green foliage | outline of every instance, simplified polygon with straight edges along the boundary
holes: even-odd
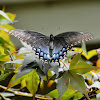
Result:
[[[74,99],[78,99],[82,98],[82,94],[81,93],[70,86],[69,87],[63,95],[62,94],[61,100],[68,100],[73,97]]]
[[[11,13],[5,13],[4,11],[0,10],[0,25],[2,25],[12,23],[12,21],[10,20],[14,20],[14,18]]]
[[[32,95],[36,95],[35,94],[37,91],[39,83],[39,77],[37,73],[36,74],[36,70],[33,70],[30,75],[26,78],[26,86],[29,91]]]
[[[87,54],[87,51],[86,46],[84,41],[82,44],[82,47],[81,47],[85,54]]]
[[[5,80],[7,76],[8,76],[14,71],[10,69],[13,69],[15,67],[11,64],[5,64],[5,62],[10,60],[10,57],[9,52],[13,53],[13,52],[17,51],[16,50],[12,42],[10,41],[9,34],[8,35],[4,30],[6,30],[7,31],[15,28],[10,25],[7,24],[12,23],[13,23],[14,20],[16,15],[9,13],[5,13],[4,11],[0,10],[0,65],[1,63],[0,70],[1,74],[0,77],[0,81]],[[3,30],[1,29],[5,29]]]
[[[0,81],[5,80],[7,76],[11,74],[12,73],[5,73],[4,75],[4,73],[0,75]]]
[[[17,95],[20,95],[30,97],[34,97],[44,99],[49,99],[54,98],[63,100],[76,99],[86,98],[89,100],[92,94],[90,94],[94,91],[99,94],[98,95],[94,97],[99,98],[100,88],[98,84],[100,84],[97,77],[94,76],[99,76],[100,68],[100,58],[97,59],[97,63],[95,64],[98,66],[93,66],[91,61],[89,61],[89,59],[96,55],[100,55],[99,54],[96,50],[92,50],[87,52],[85,44],[86,43],[82,44],[82,48],[74,48],[74,51],[69,51],[67,55],[68,58],[61,59],[59,63],[55,62],[50,63],[46,63],[40,60],[33,50],[31,50],[28,48],[20,49],[17,54],[13,54],[16,50],[13,44],[10,40],[9,36],[6,32],[14,28],[8,23],[13,23],[14,20],[16,15],[14,14],[9,13],[5,13],[5,12],[0,10],[0,49],[1,47],[0,54],[0,62],[1,66],[0,67],[0,83],[1,83],[8,78],[11,73],[13,73],[12,77],[9,81],[8,87],[6,88],[0,85],[0,88],[2,88]],[[14,88],[20,84],[22,86],[16,87],[20,90],[16,93]],[[20,92],[22,88],[27,88],[27,91]],[[3,99],[4,98],[6,97],[2,94],[1,93]],[[80,56],[83,54],[84,58]],[[95,90],[92,89],[95,88]],[[27,93],[27,94],[24,93],[28,92]],[[87,62],[88,59],[88,64]],[[41,95],[36,95],[39,94]]]
[[[56,88],[55,90],[53,90],[46,95],[47,96],[49,96],[53,98],[58,98],[58,92]]]
[[[75,66],[79,60],[81,56],[81,52],[80,54],[76,55],[72,60],[70,64],[69,69],[72,69],[74,65]]]

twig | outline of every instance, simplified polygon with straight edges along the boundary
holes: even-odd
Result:
[[[29,97],[33,97],[33,95],[29,93],[17,91],[13,91],[15,90],[13,88],[7,89],[8,88],[7,87],[0,85],[0,88],[5,89],[3,90],[8,89],[6,90],[13,93],[16,95],[25,96]],[[41,95],[37,94],[36,93],[35,98],[50,100],[54,100],[50,97]]]

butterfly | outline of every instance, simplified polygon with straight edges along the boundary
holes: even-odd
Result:
[[[15,36],[16,37],[24,42],[26,42],[26,43],[31,45],[31,46],[35,51],[35,53],[39,55],[39,58],[41,58],[45,61],[51,61],[49,62],[55,61],[59,61],[60,58],[69,51],[72,47],[73,46],[77,44],[82,42],[87,41],[93,38],[93,35],[91,33],[85,32],[67,32],[61,33],[55,36],[51,34],[50,36],[47,36],[42,33],[34,31],[29,30],[13,29],[14,30],[10,30],[8,33]]]

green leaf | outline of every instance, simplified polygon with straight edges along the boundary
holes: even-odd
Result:
[[[69,71],[69,77],[71,86],[75,89],[78,90],[86,95],[87,99],[88,97],[86,89],[86,86],[84,81],[85,81],[83,77],[82,76],[77,74],[73,71]]]
[[[5,28],[0,27],[0,30],[3,30],[7,32],[9,31]]]
[[[41,84],[43,82],[45,75],[41,69],[39,67],[37,70],[37,73],[41,79]]]
[[[11,22],[10,21],[6,19],[0,18],[0,25],[10,24]]]
[[[67,54],[68,59],[72,57],[71,56],[75,55],[76,54],[81,53],[78,51],[69,51]]]
[[[13,80],[12,84],[10,81],[10,85],[12,85],[9,87],[12,87],[19,84],[19,82],[20,84],[23,79],[28,77],[30,73],[31,71],[32,73],[32,69],[28,69],[23,71],[19,70],[16,76],[13,76],[15,77],[11,80]],[[14,78],[15,78],[15,79],[14,80]]]
[[[13,84],[12,86],[14,79],[15,79],[17,74],[14,74],[9,83],[7,87],[7,89],[14,86]],[[18,84],[19,84],[19,83],[18,82]],[[16,85],[16,84],[15,83],[15,85]]]
[[[36,95],[35,94],[38,88],[39,82],[40,80],[38,75],[36,71],[37,70],[33,70],[29,76],[29,77],[26,78],[26,86],[29,91],[32,95]]]
[[[74,95],[74,99],[81,99],[83,96],[78,90]]]
[[[87,98],[88,98],[88,97],[85,84],[84,79],[81,75],[76,74],[74,71],[70,70],[68,71],[67,71],[63,74],[61,79],[58,80],[57,89],[59,94],[59,98],[61,98],[62,94],[68,89],[68,84],[71,84],[72,87],[77,90],[85,94]]]
[[[22,64],[23,63],[23,59],[17,59],[19,60],[15,60],[6,62],[7,63],[11,63]]]
[[[46,76],[48,73],[48,71],[51,67],[50,63],[44,63],[38,62],[38,64],[40,68],[44,73]]]
[[[76,55],[72,60],[70,64],[69,70],[70,69],[74,66],[76,65],[76,64],[79,60],[81,56],[81,53],[80,53]]]
[[[85,54],[87,54],[87,51],[85,42],[82,42],[82,47],[81,47]]]
[[[47,74],[48,78],[49,79],[53,76],[51,70],[49,69]]]
[[[73,97],[76,92],[75,90],[71,89],[67,89],[67,91],[62,95],[61,100],[68,100],[72,97]]]
[[[36,53],[28,53],[30,54],[26,54],[26,55],[23,62],[23,67],[24,67],[28,64],[34,61],[36,61],[37,57],[38,56],[34,54]]]
[[[5,80],[6,77],[12,73],[4,73],[6,74],[1,74],[0,77],[0,81]]]
[[[10,20],[10,18],[7,16],[7,14],[1,10],[0,10],[0,15],[1,15],[7,19],[11,23],[13,22]],[[3,20],[3,21],[1,21],[1,18],[0,18],[0,25],[3,24],[1,22],[5,21]],[[0,16],[1,17],[1,16]]]
[[[11,21],[14,21],[16,16],[16,14],[13,14],[9,12],[6,13],[8,17],[9,17]]]
[[[16,77],[14,81],[15,81],[20,78],[29,73],[33,70],[31,69],[26,69],[28,70],[21,71],[19,70]]]
[[[37,64],[33,62],[32,61],[36,58],[32,59],[29,58],[31,57],[32,58],[34,56],[32,54],[28,54],[28,57],[27,55],[25,60],[24,58],[24,64],[23,62],[24,67],[23,65],[20,70],[18,72],[15,78],[12,83],[10,81],[10,87],[12,87],[20,83],[21,83],[21,82],[24,78],[28,77],[28,76],[33,69],[34,71],[34,67],[38,65]],[[27,65],[28,66],[25,65],[26,63]],[[26,61],[26,62],[25,63],[25,61]]]
[[[57,88],[59,95],[59,99],[60,99],[63,93],[68,89],[69,79],[67,76],[68,74],[68,72],[65,72],[62,76],[62,78],[58,80],[57,84]]]
[[[69,70],[73,70],[73,72],[81,74],[84,74],[92,70],[96,69],[100,69],[100,68],[96,67],[93,66],[84,62],[79,62],[74,66],[69,69]]]
[[[76,51],[82,52],[82,55],[88,60],[94,56],[96,56],[98,53],[96,49],[88,51],[86,55],[85,52],[81,49],[83,48],[74,48],[75,52]]]
[[[53,98],[58,98],[58,93],[57,89],[56,89],[52,91],[45,95],[48,96],[49,96]]]
[[[58,73],[59,67],[59,63],[57,62],[53,62],[49,64],[51,64],[51,66],[50,70],[55,72],[57,78],[59,75],[59,71]]]
[[[21,70],[22,69],[26,68],[27,69],[26,65],[30,63],[34,62],[35,65],[33,66],[39,66],[39,68],[43,71],[46,76],[48,71],[51,67],[51,64],[49,63],[45,63],[39,59],[37,55],[35,55],[34,51],[33,53],[27,54],[26,55],[23,62],[22,66]]]
[[[0,71],[4,71],[4,68],[0,66]]]
[[[44,73],[46,76],[48,71],[51,67],[50,63],[46,63],[42,61],[38,58],[38,56],[33,53],[30,53],[29,55],[28,53],[24,60],[23,65],[24,66],[29,63],[34,61],[35,62],[36,62],[39,67]]]
[[[5,43],[8,44],[9,44],[7,41],[0,37],[0,44],[3,44],[3,47]]]
[[[68,100],[73,97],[75,99],[79,99],[83,97],[83,95],[78,91],[73,88],[71,88],[73,87],[69,85],[67,91],[62,95],[61,100]]]

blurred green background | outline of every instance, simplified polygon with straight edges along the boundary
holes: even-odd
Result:
[[[89,32],[93,34],[94,35],[94,39],[86,43],[89,45],[91,45],[91,47],[96,48],[100,47],[100,0],[0,0],[0,9],[4,8],[3,7],[4,4],[7,12],[9,12],[17,14],[16,20],[17,22],[12,25],[16,28],[29,30],[33,30],[41,32],[47,35],[50,35],[51,33],[55,35],[61,33],[61,32],[72,31],[80,31]]]

